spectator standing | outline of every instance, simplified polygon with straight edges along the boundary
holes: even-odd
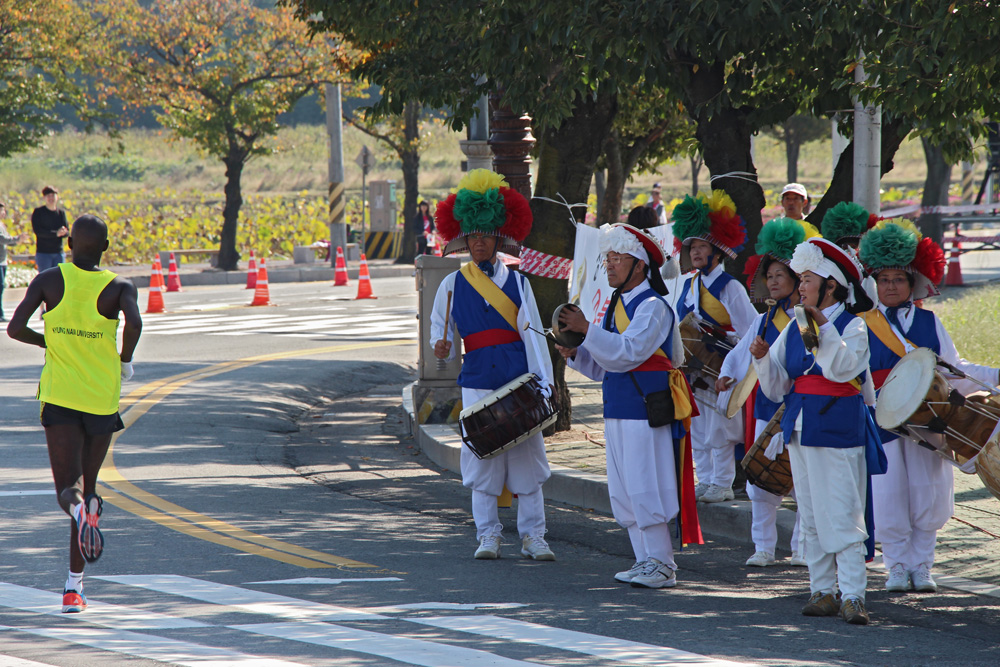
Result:
[[[667,218],[664,205],[661,198],[661,183],[654,183],[651,192],[651,199],[645,204],[655,212],[658,220],[657,225],[667,225]]]
[[[428,201],[424,200],[418,204],[418,211],[414,219],[413,224],[417,244],[416,255],[423,255],[429,254],[429,242],[435,232],[435,228],[433,216],[430,212],[430,205]]]
[[[796,220],[803,220],[810,208],[810,201],[806,189],[802,184],[796,183],[788,183],[783,189],[781,195],[781,204],[784,211],[784,216]]]
[[[66,212],[58,208],[59,192],[53,187],[48,185],[43,188],[41,192],[45,200],[45,205],[34,209],[31,219],[32,229],[36,237],[36,266],[39,273],[55,266],[65,261],[65,255],[63,249],[63,238],[69,234]]]
[[[28,242],[28,238],[24,233],[16,237],[12,236],[8,231],[5,225],[5,220],[7,216],[6,208],[4,203],[0,202],[0,322],[7,321],[3,311],[2,298],[5,285],[7,265],[7,246]]]

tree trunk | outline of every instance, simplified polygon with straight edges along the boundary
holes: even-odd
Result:
[[[762,225],[761,211],[766,204],[761,186],[752,179],[756,172],[751,153],[751,131],[747,122],[748,114],[747,110],[724,107],[710,114],[704,107],[712,105],[712,101],[723,94],[725,78],[724,63],[711,66],[701,65],[697,72],[693,72],[685,90],[689,102],[688,109],[698,109],[696,135],[702,150],[704,162],[712,176],[742,171],[733,177],[718,179],[710,183],[711,188],[724,190],[734,201],[738,214],[746,221],[748,241],[735,262],[727,262],[727,272],[740,277],[745,260],[754,254],[754,242]]]
[[[597,202],[596,203],[596,210],[595,221],[602,208],[606,193],[607,181],[606,171],[603,169],[599,169],[595,171],[594,178]]]
[[[786,128],[785,137],[786,159],[786,170],[787,182],[791,183],[798,182],[797,164],[799,157],[800,148],[801,144],[797,136],[790,132]]]
[[[410,264],[414,262],[416,247],[416,231],[412,222],[416,216],[419,193],[419,169],[420,163],[419,140],[419,121],[422,108],[420,102],[410,101],[405,104],[403,112],[404,127],[403,132],[404,138],[399,155],[401,159],[404,185],[404,200],[402,212],[403,222],[403,233],[401,255],[396,259],[395,264]]]
[[[620,141],[620,134],[612,128],[604,145],[604,154],[607,165],[607,183],[603,203],[598,212],[597,225],[614,224],[620,221],[626,176],[622,158],[622,147]]]
[[[586,201],[596,163],[600,156],[617,110],[616,96],[599,95],[595,98],[576,98],[573,114],[558,127],[544,130],[538,145],[538,165],[535,191],[536,195],[558,200],[557,193],[571,203]],[[533,228],[525,242],[526,247],[560,257],[573,257],[575,239],[565,206],[534,198],[531,203],[534,220]],[[566,281],[530,276],[543,323],[549,320],[553,311],[568,298]],[[556,398],[560,405],[560,412],[554,430],[568,430],[571,425],[571,402],[564,375],[565,364],[560,355],[550,345],[556,384]],[[584,221],[584,208],[573,210],[578,224]]]
[[[853,189],[854,143],[852,139],[841,154],[835,169],[830,185],[821,200],[813,208],[811,213],[807,216],[807,220],[818,227],[821,226],[822,219],[828,209],[841,201],[853,201]],[[881,138],[881,175],[887,174],[893,167],[893,158],[911,126],[907,120],[893,118],[883,122]]]
[[[926,138],[922,138],[927,171],[921,203],[922,206],[939,206],[948,204],[948,192],[951,180],[952,165],[947,163],[940,146],[934,144]],[[937,245],[942,245],[943,234],[942,223],[942,217],[940,213],[922,214],[919,219],[919,228],[924,235],[930,237]]]
[[[703,156],[700,152],[688,157],[691,170],[691,182],[692,182],[691,197],[697,197],[699,186],[699,174],[704,162]]]
[[[218,268],[228,271],[238,270],[238,263],[240,256],[236,248],[236,242],[239,214],[243,202],[241,191],[241,178],[247,155],[246,151],[231,144],[228,155],[222,160],[226,166],[225,203],[223,214],[223,224],[220,236],[220,241],[218,261]],[[257,248],[262,257],[266,257],[270,248]]]

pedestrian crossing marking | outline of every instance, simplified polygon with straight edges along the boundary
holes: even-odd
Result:
[[[55,495],[54,489],[47,489],[43,490],[31,490],[9,491],[0,491],[0,497],[36,496]]]
[[[343,583],[364,582],[396,582],[403,581],[403,579],[396,577],[366,578],[362,577],[356,578],[339,578],[307,577],[289,579],[249,582],[252,585],[277,584],[302,585],[334,585]]]
[[[0,655],[0,667],[52,667],[48,664],[9,656],[4,656]],[[0,626],[0,631],[12,628],[9,628],[4,626]]]
[[[350,312],[341,307],[325,307],[293,310],[298,312],[309,311],[308,315],[255,312],[251,314],[217,313],[177,313],[151,316],[144,319],[143,333],[147,335],[187,335],[196,334],[220,336],[239,336],[257,334],[287,335],[302,337],[302,332],[341,336],[350,336],[376,334],[410,337],[417,337],[416,311],[408,307],[392,307]]]
[[[480,650],[454,646],[416,638],[396,636],[324,623],[269,623],[261,624],[228,626],[245,632],[377,656],[424,667],[441,667],[447,665],[460,665],[470,667],[538,667],[538,663],[510,659]]]
[[[705,656],[675,649],[596,635],[494,616],[475,616],[412,618],[406,619],[412,622],[449,630],[453,630],[512,641],[543,646],[590,655],[604,659],[639,665],[650,665],[681,664],[702,667],[746,667],[747,663],[718,660]]]

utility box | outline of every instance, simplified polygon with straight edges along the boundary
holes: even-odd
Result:
[[[446,363],[440,362],[434,355],[430,341],[431,315],[438,288],[446,276],[460,268],[461,262],[458,258],[421,255],[416,258],[416,285],[418,296],[419,341],[418,352],[418,367],[419,379],[413,386],[413,404],[417,423],[455,423],[461,410],[461,392],[456,382],[461,369],[461,340],[452,340],[453,332],[447,333],[455,351],[455,357]]]
[[[396,181],[389,180],[385,181],[371,181],[369,185],[369,196],[370,226],[369,231],[396,231],[397,216],[396,199]]]

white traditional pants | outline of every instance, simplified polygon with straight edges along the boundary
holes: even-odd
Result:
[[[614,518],[629,534],[636,561],[654,558],[676,570],[668,522],[680,512],[673,449],[673,440],[670,427],[651,428],[644,420],[605,419],[605,430],[608,489]]]
[[[460,456],[460,464],[464,485],[473,491],[472,510],[477,529],[477,539],[487,535],[499,534],[503,528],[499,521],[496,502],[505,485],[510,492],[517,495],[518,529],[522,538],[529,535],[545,535],[544,501],[541,486],[551,475],[546,456],[543,437],[540,432],[520,444],[489,459],[479,460],[468,447],[463,445]],[[488,390],[462,388],[463,405],[470,406],[493,392]]]
[[[742,443],[744,438],[742,411],[730,420],[711,407],[714,402],[707,393],[699,389],[695,395],[701,414],[691,421],[691,438],[696,475],[699,482],[730,488],[735,480],[735,445]]]
[[[864,447],[838,448],[799,445],[800,431],[795,431],[788,446],[795,485],[800,519],[800,541],[809,570],[811,592],[835,593],[838,588],[843,595],[864,599],[867,580],[864,541],[867,536],[864,517],[867,477]]]
[[[776,523],[778,510],[784,497],[767,492],[749,483],[746,487],[747,495],[751,501],[752,519],[751,533],[756,551],[763,551],[774,554],[776,550],[778,536]],[[797,514],[793,530],[790,547],[792,552],[801,554],[802,550],[799,541],[799,519]],[[755,423],[755,433],[761,433],[768,423],[758,419]],[[794,489],[789,495],[795,499]],[[774,437],[784,437],[780,432]]]
[[[875,537],[881,544],[884,562],[888,569],[899,563],[909,572],[921,565],[933,566],[937,532],[954,513],[954,481],[952,465],[938,455],[908,439],[899,438],[883,445],[888,462],[887,473],[872,477],[875,526]]]

